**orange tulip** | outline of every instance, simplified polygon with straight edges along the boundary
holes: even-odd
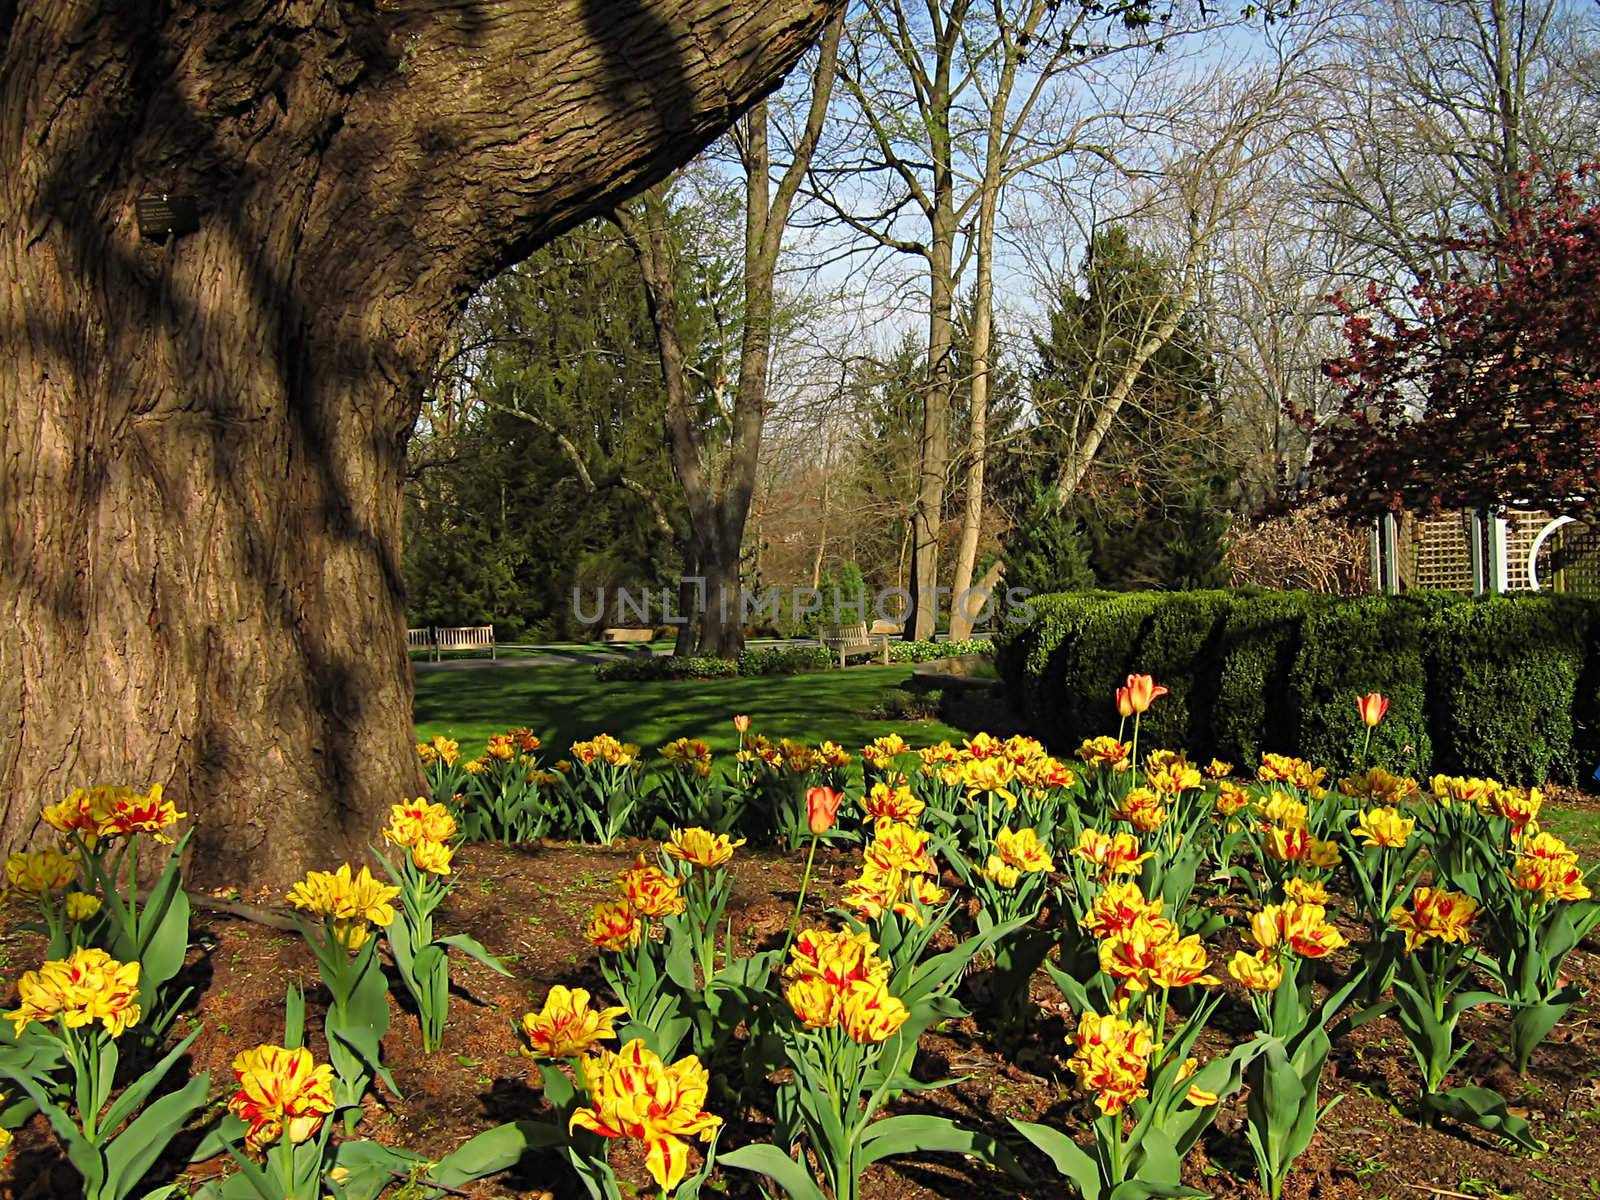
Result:
[[[1389,707],[1389,700],[1380,693],[1372,692],[1356,699],[1355,703],[1361,719],[1368,728],[1375,728],[1383,719]]]
[[[1120,716],[1125,719],[1135,715],[1129,687],[1124,686],[1116,689],[1116,705]]]
[[[1130,674],[1127,678],[1125,689],[1132,714],[1141,714],[1147,710],[1155,700],[1169,693],[1165,686],[1155,684],[1152,677],[1148,675]]]
[[[750,725],[750,719],[748,715],[740,714],[733,717],[733,723],[736,731],[742,734],[748,732]]]
[[[838,809],[845,793],[823,786],[807,788],[806,799],[808,826],[813,834],[819,836],[831,829],[835,823]]]

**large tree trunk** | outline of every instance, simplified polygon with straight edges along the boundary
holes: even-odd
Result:
[[[970,426],[967,449],[964,505],[953,578],[949,637],[953,642],[970,638],[975,619],[984,613],[988,597],[972,585],[982,524],[986,461],[988,453],[987,429],[993,324],[993,248],[998,200],[998,185],[981,199],[977,257],[977,272],[970,337],[971,377],[970,390]]]
[[[949,456],[948,433],[953,370],[954,249],[956,229],[948,138],[935,137],[934,198],[929,249],[929,328],[928,359],[919,444],[918,486],[913,517],[912,619],[906,624],[906,637],[924,642],[934,637],[938,614],[938,562],[946,477]]]
[[[199,825],[191,869],[198,883],[277,882],[364,850],[387,803],[417,793],[402,601],[400,503],[405,444],[440,337],[473,288],[546,238],[659,178],[726,128],[794,63],[834,6],[827,0],[447,0],[89,3],[23,0],[0,6],[0,613],[0,849],[30,837],[41,805],[84,783],[163,783]],[[162,245],[139,240],[133,200],[155,192],[196,198],[200,230]]]

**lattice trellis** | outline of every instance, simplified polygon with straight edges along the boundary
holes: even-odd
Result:
[[[1553,518],[1554,514],[1539,510],[1517,510],[1506,513],[1506,591],[1511,592],[1529,590],[1531,586],[1528,573],[1528,557],[1536,538]],[[1549,540],[1541,554],[1541,559],[1549,553]],[[1550,588],[1549,579],[1541,579],[1542,588]]]
[[[1447,513],[1409,522],[1409,543],[1402,548],[1402,582],[1406,588],[1471,592],[1473,583],[1469,540],[1469,524],[1462,513]]]
[[[1541,586],[1549,589],[1589,597],[1600,597],[1600,528],[1576,521],[1556,531],[1548,541],[1540,557],[1539,567]]]
[[[1474,589],[1473,522],[1468,512],[1450,512],[1424,518],[1402,517],[1393,529],[1400,590],[1436,590],[1468,592]],[[1600,598],[1600,525],[1568,520],[1544,537],[1538,562],[1539,589]],[[1530,552],[1556,515],[1548,510],[1523,509],[1503,513],[1503,586],[1505,592],[1524,592],[1533,588],[1528,569]],[[1495,557],[1490,542],[1496,536],[1493,525],[1480,523],[1485,563]]]

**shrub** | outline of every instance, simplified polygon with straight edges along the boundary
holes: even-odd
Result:
[[[1356,595],[1371,592],[1370,531],[1332,517],[1333,500],[1322,500],[1303,508],[1234,531],[1227,555],[1233,584],[1283,590],[1296,589],[1325,594]]]
[[[1267,594],[1247,602],[1235,600],[1224,621],[1218,642],[1219,676],[1212,730],[1216,755],[1252,770],[1259,764],[1261,754],[1294,745],[1295,728],[1289,693],[1290,672],[1299,644],[1301,620],[1315,599],[1300,593]]]
[[[1156,606],[1170,596],[1159,593],[1123,593],[1106,598],[1089,608],[1080,626],[1075,644],[1061,662],[1060,672],[1061,688],[1053,697],[1054,713],[1071,730],[1115,731],[1117,718],[1113,693],[1131,671],[1142,670],[1135,657],[1139,636]],[[1063,748],[1070,748],[1075,736],[1062,739]],[[1145,744],[1153,749],[1157,743],[1147,739]]]
[[[597,665],[595,669],[596,678],[601,681],[640,681],[729,678],[739,675],[739,663],[735,660],[704,656],[670,656],[623,658]]]
[[[918,691],[902,688],[889,688],[884,691],[878,703],[868,715],[875,720],[913,720],[934,719],[940,715],[943,703],[943,693],[938,689]]]
[[[1033,729],[1061,752],[1070,752],[1082,738],[1116,730],[1113,690],[1129,672],[1150,673],[1171,691],[1145,715],[1145,745],[1182,745],[1197,759],[1214,755],[1253,769],[1264,751],[1294,753],[1342,774],[1357,766],[1365,735],[1354,705],[1356,696],[1378,690],[1391,700],[1389,714],[1372,736],[1372,759],[1393,770],[1422,775],[1432,770],[1481,775],[1521,784],[1578,779],[1600,754],[1600,622],[1594,602],[1564,596],[1530,595],[1477,599],[1441,593],[1357,597],[1241,591],[1181,593],[1067,593],[1032,598],[1035,622],[1000,635],[995,662],[1010,695]]]
[[[1219,687],[1221,629],[1231,609],[1231,597],[1221,590],[1177,593],[1154,606],[1138,638],[1130,668],[1149,674],[1169,688],[1169,695],[1143,716],[1143,730],[1149,746],[1209,746],[1215,744],[1213,721]]]
[[[963,640],[942,642],[924,641],[890,641],[889,658],[894,663],[918,663],[946,658],[974,655],[994,655],[996,645],[989,639],[974,638]]]
[[[1298,723],[1297,752],[1338,774],[1356,767],[1366,730],[1355,716],[1354,697],[1379,691],[1392,701],[1388,715],[1372,736],[1372,756],[1391,770],[1425,774],[1433,756],[1428,726],[1426,666],[1423,649],[1429,614],[1428,605],[1408,597],[1373,596],[1310,609],[1302,622],[1299,650],[1292,669],[1290,699]]]
[[[1590,609],[1559,596],[1551,603],[1531,604],[1496,596],[1443,608],[1433,618],[1434,635],[1429,660],[1436,769],[1450,773],[1510,779],[1574,778],[1578,763],[1574,740],[1574,714],[1590,622]]]
[[[745,676],[789,675],[829,668],[832,658],[824,646],[785,646],[747,649],[738,658],[738,673]]]
[[[1005,577],[1008,586],[1025,589],[1030,593],[1039,594],[1088,589],[1095,585],[1095,577],[1089,562],[1088,549],[1075,514],[1062,512],[1056,502],[1054,490],[1036,486],[1032,498],[1014,528],[1004,536]]]
[[[1065,593],[1030,599],[1035,619],[1028,625],[1009,633],[996,658],[1003,676],[1016,678],[1008,688],[1014,707],[1044,736],[1058,736],[1064,727],[1071,727],[1066,715],[1057,711],[1063,677],[1089,615],[1108,600],[1105,593]]]

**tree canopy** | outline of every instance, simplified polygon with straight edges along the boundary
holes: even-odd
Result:
[[[1450,242],[1471,263],[1443,278],[1424,273],[1404,297],[1387,297],[1372,285],[1360,303],[1337,296],[1348,350],[1327,363],[1328,375],[1344,389],[1338,420],[1322,437],[1315,460],[1320,487],[1353,516],[1387,511],[1515,505],[1587,509],[1600,494],[1600,264],[1600,204],[1582,193],[1589,171],[1559,176],[1544,189],[1530,173],[1520,177],[1517,202],[1502,224],[1477,228]]]

